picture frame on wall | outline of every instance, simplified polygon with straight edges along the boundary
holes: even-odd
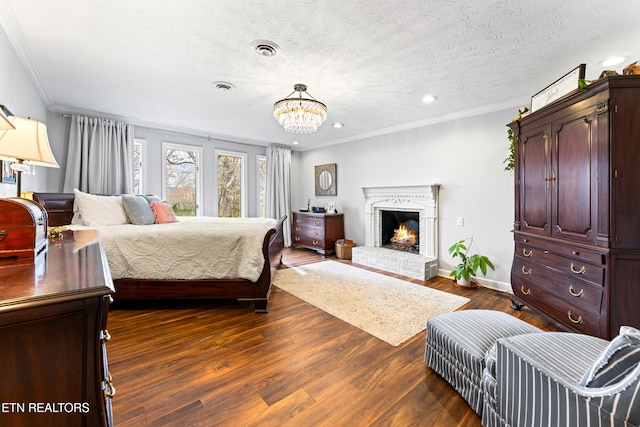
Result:
[[[0,160],[1,166],[2,176],[1,181],[2,183],[15,184],[16,182],[16,176],[15,172],[11,169],[11,164],[14,162],[4,160]]]

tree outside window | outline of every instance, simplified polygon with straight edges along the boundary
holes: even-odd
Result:
[[[246,155],[241,153],[221,152],[217,152],[218,194],[218,216],[223,217],[245,217],[245,211],[244,200],[245,198],[245,176],[244,165]]]
[[[165,184],[166,192],[166,199],[171,205],[174,212],[177,216],[195,216],[197,211],[197,197],[196,192],[198,153],[194,151],[169,148],[165,150],[166,180]]]

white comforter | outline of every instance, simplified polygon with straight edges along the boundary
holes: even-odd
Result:
[[[136,225],[129,224],[94,227],[72,226],[68,228],[77,229],[96,228],[100,233],[113,279],[127,278],[134,279],[183,279],[187,280],[240,278],[256,281],[262,272],[264,261],[262,253],[262,244],[266,232],[277,224],[275,219],[253,218],[180,217],[179,222],[170,224]]]

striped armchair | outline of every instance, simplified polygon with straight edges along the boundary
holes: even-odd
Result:
[[[552,332],[538,333],[498,339],[486,355],[482,381],[484,400],[482,423],[484,427],[505,426],[638,426],[640,421],[640,331],[633,328],[622,327],[619,335],[610,342],[594,337],[580,334]]]

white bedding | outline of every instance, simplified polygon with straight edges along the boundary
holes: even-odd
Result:
[[[240,278],[256,281],[262,272],[264,261],[262,253],[262,244],[266,232],[277,224],[275,219],[254,218],[180,217],[177,223],[166,224],[136,225],[130,224],[89,227],[77,225],[69,226],[70,229],[97,229],[100,233],[113,279],[127,278],[132,279],[172,280],[222,279]]]

